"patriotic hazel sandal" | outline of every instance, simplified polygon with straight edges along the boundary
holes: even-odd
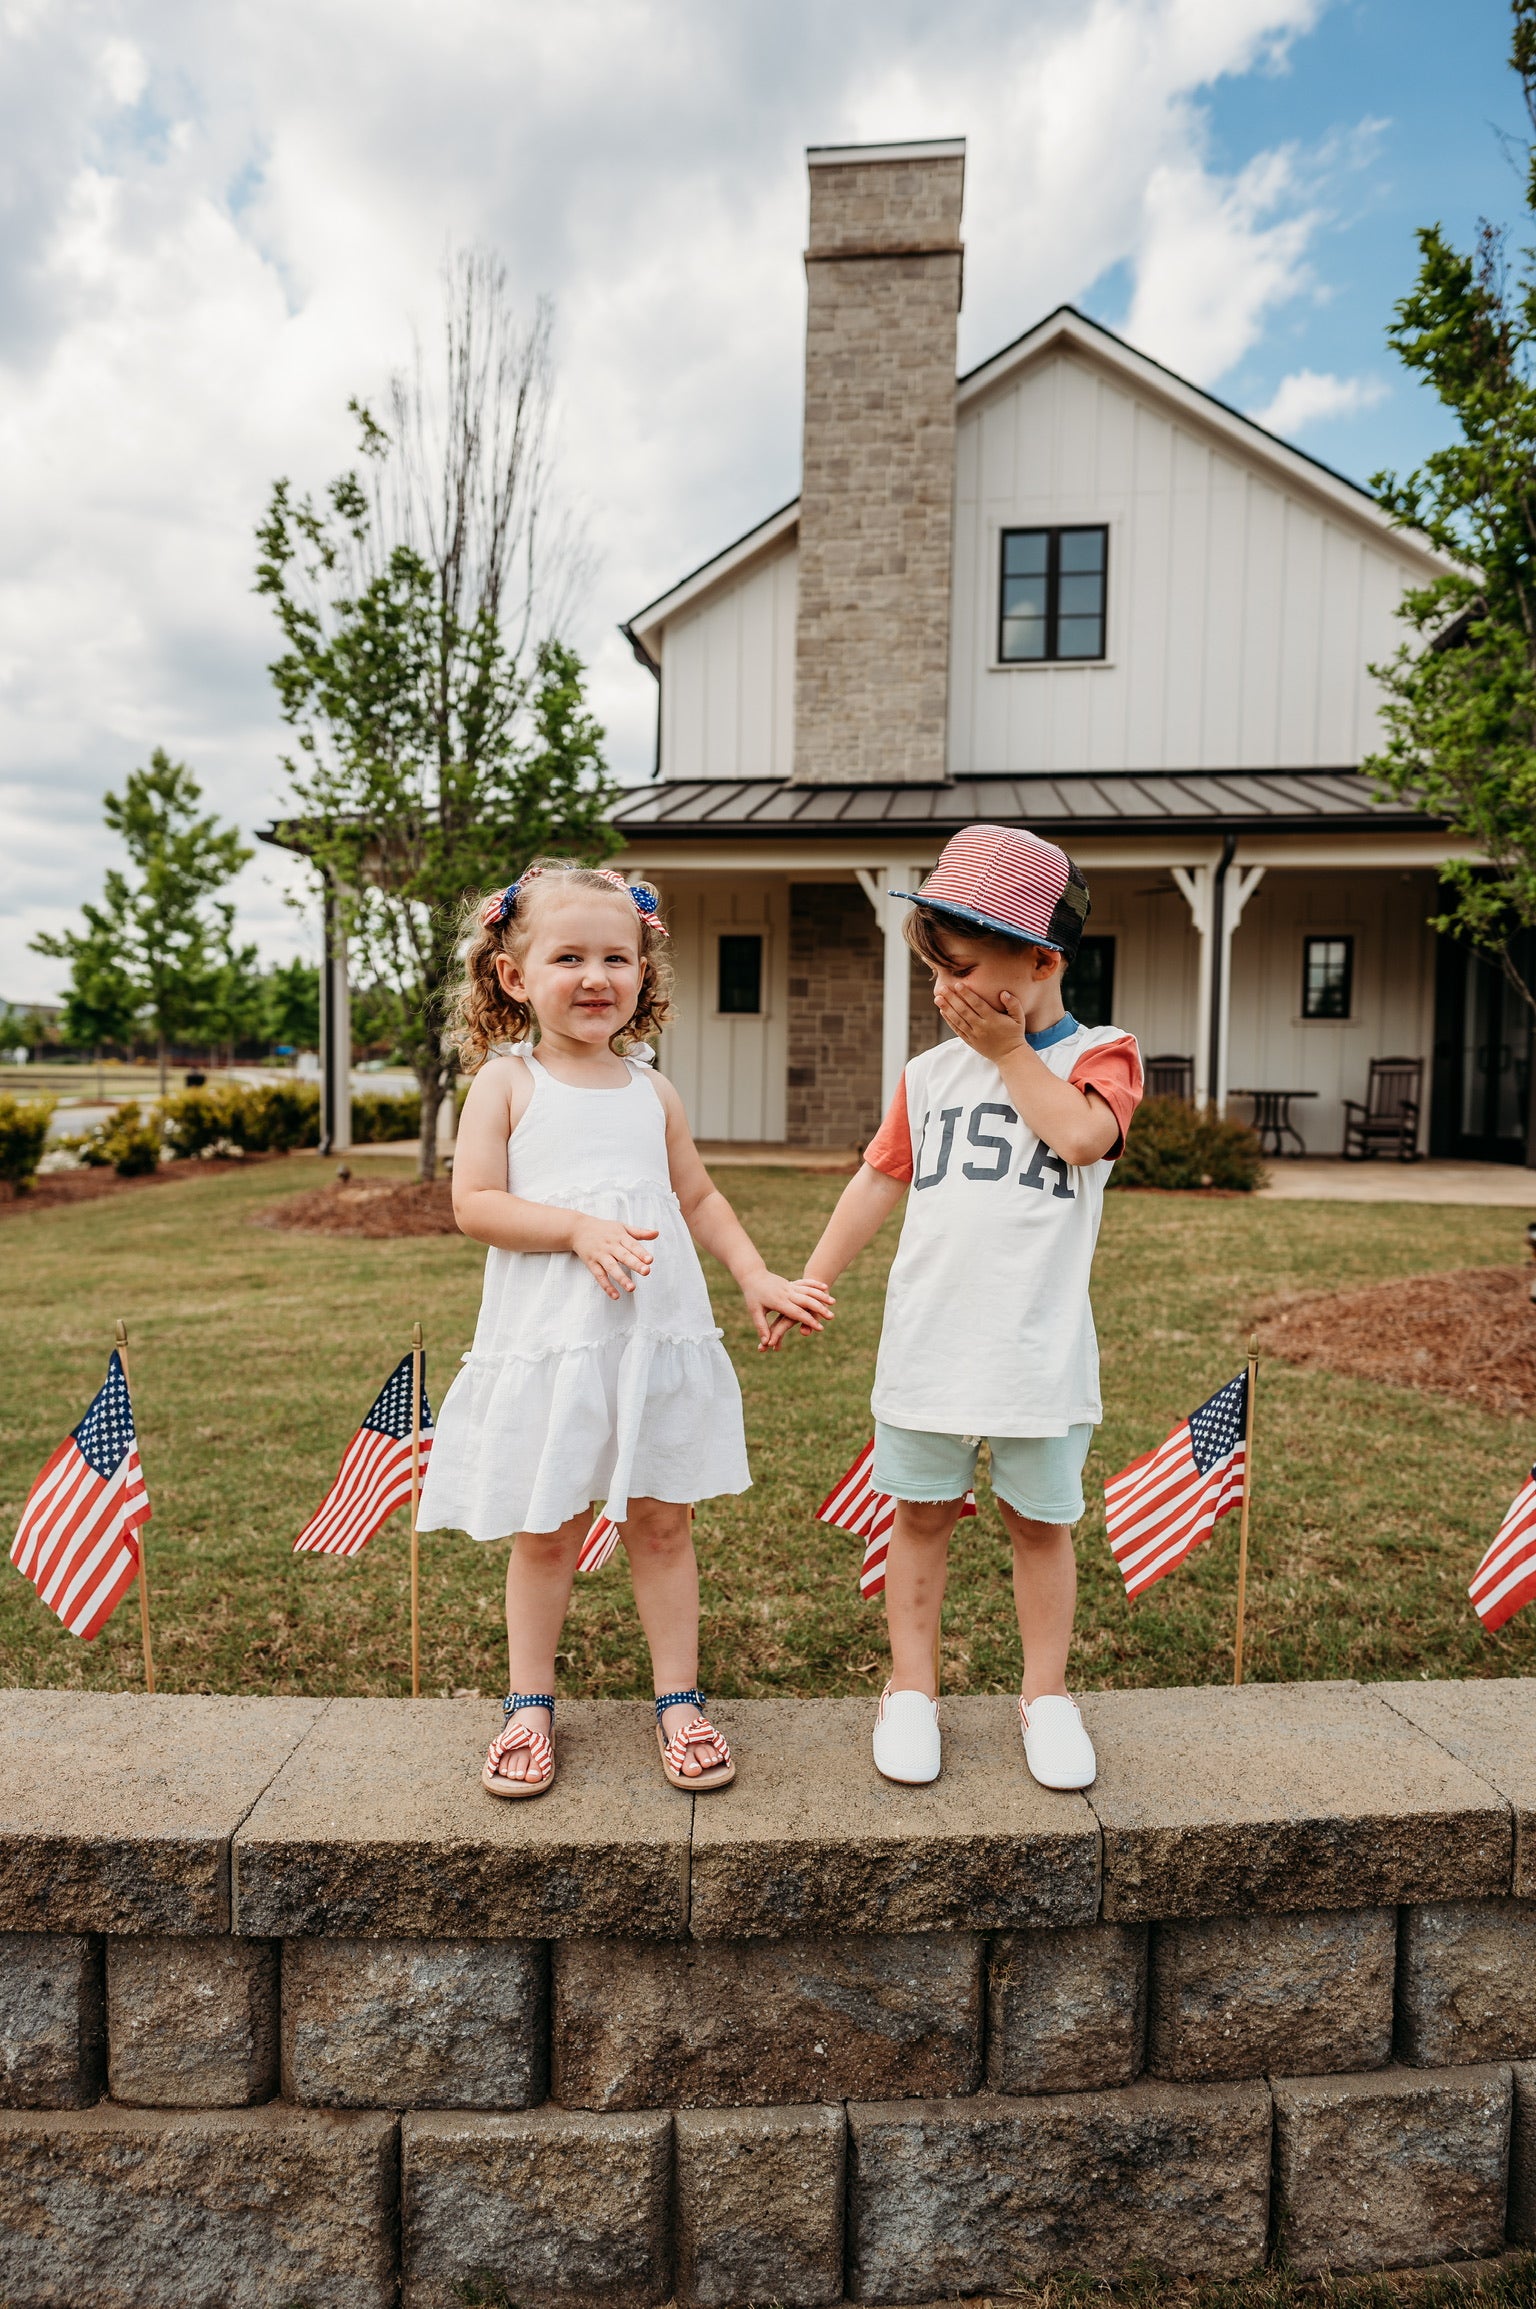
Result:
[[[489,1794],[499,1798],[516,1799],[540,1796],[553,1785],[555,1777],[555,1757],[549,1736],[525,1724],[512,1725],[511,1718],[520,1709],[535,1707],[547,1710],[552,1732],[555,1702],[553,1694],[511,1693],[502,1701],[505,1727],[490,1744],[482,1774],[482,1785]],[[526,1750],[530,1776],[516,1779],[498,1768],[503,1759]]]
[[[735,1779],[735,1766],[725,1739],[707,1720],[705,1695],[698,1688],[662,1694],[655,1699],[656,1731],[665,1776],[672,1785],[688,1793],[712,1790],[729,1785]],[[679,1705],[692,1705],[700,1711],[698,1717],[667,1740],[661,1723],[666,1709]],[[691,1750],[712,1747],[718,1750],[724,1761],[712,1766],[700,1755],[705,1768],[696,1775],[686,1775],[682,1768]]]

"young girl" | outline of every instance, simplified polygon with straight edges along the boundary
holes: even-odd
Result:
[[[827,1288],[773,1276],[699,1160],[677,1092],[653,1071],[644,1039],[668,1023],[670,975],[655,893],[608,871],[543,860],[485,902],[474,925],[459,1004],[460,1054],[474,1076],[457,1137],[452,1194],[459,1228],[490,1246],[475,1342],[441,1406],[420,1504],[419,1528],[463,1528],[479,1541],[515,1534],[505,1583],[511,1689],[481,1779],[495,1797],[535,1797],[552,1786],[555,1651],[594,1498],[619,1528],[653,1665],[658,1742],[667,1779],[692,1791],[726,1786],[736,1769],[697,1686],[698,1578],[690,1527],[692,1501],[749,1487],[740,1398],[690,1236],[730,1269],[765,1343],[778,1316],[817,1330],[833,1303]]]

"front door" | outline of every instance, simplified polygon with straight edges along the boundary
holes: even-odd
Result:
[[[1529,1008],[1495,962],[1456,940],[1441,938],[1437,979],[1436,1059],[1432,1151],[1455,1159],[1526,1162],[1530,1126],[1532,1026]]]

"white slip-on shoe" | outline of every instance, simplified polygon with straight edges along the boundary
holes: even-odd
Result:
[[[877,1770],[890,1781],[912,1784],[929,1784],[940,1775],[941,1745],[936,1702],[918,1690],[891,1691],[889,1684],[881,1697],[873,1739],[873,1755]]]
[[[1021,1698],[1019,1705],[1025,1755],[1031,1774],[1040,1785],[1055,1790],[1077,1790],[1091,1786],[1096,1776],[1096,1755],[1075,1703],[1066,1695],[1043,1695],[1027,1705]]]

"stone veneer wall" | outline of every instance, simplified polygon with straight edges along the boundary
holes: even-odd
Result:
[[[10,2309],[456,2309],[467,2300],[548,2309],[924,2302],[1002,2290],[1064,2270],[1240,2275],[1282,2250],[1299,2273],[1422,2265],[1536,2240],[1536,1726],[1524,1682],[1103,1693],[1083,1702],[1102,1766],[1089,1796],[1049,1796],[1026,1777],[1009,1699],[945,1700],[945,1774],[933,1789],[894,1789],[872,1773],[866,1702],[720,1703],[741,1771],[728,1794],[690,1800],[662,1782],[645,1708],[609,1702],[561,1708],[558,1786],[536,1803],[493,1803],[477,1785],[492,1714],[483,1703],[0,1694],[0,2297]]]
[[[956,332],[961,283],[962,153],[909,151],[899,157],[811,163],[803,449],[798,534],[794,779],[800,783],[839,785],[942,780],[945,775],[954,469]]]
[[[787,1134],[790,1145],[813,1147],[862,1146],[877,1128],[881,1113],[881,1046],[883,1003],[883,935],[862,889],[857,884],[795,883],[791,884],[787,1042]],[[929,974],[913,956],[909,1056],[931,1047],[940,1036]]]

